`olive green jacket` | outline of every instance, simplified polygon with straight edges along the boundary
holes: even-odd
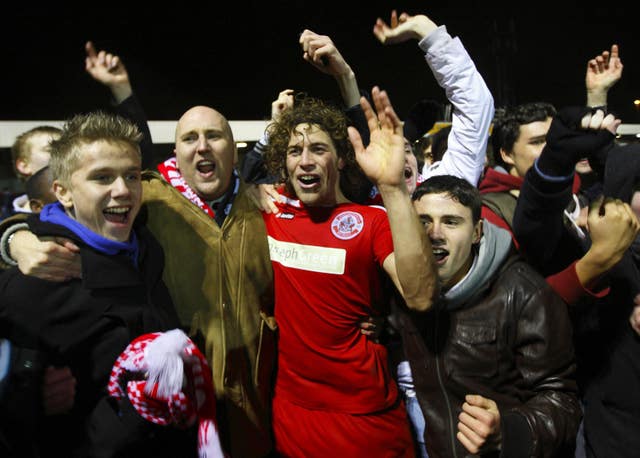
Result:
[[[273,317],[273,278],[264,223],[261,213],[249,199],[246,193],[246,185],[242,182],[231,211],[220,228],[210,216],[189,201],[155,172],[143,172],[143,210],[140,215],[146,218],[146,225],[164,248],[165,260],[164,280],[171,294],[181,321],[194,338],[203,337],[206,355],[212,367],[216,393],[219,400],[217,416],[224,448],[234,457],[256,457],[265,455],[271,448],[270,413],[271,382],[275,359],[275,321]]]

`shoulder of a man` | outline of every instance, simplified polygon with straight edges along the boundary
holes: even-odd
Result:
[[[543,276],[538,272],[517,253],[511,255],[505,260],[495,281],[503,285],[512,285],[523,289],[523,290],[532,292],[548,286]]]
[[[183,202],[190,205],[192,204],[182,194],[163,178],[161,174],[155,171],[147,170],[142,172],[143,204],[148,204],[154,202],[171,202],[172,206],[179,202],[185,201]]]
[[[501,269],[492,286],[495,291],[500,290],[502,295],[506,298],[516,312],[523,312],[531,307],[535,308],[541,306],[545,309],[558,307],[562,307],[564,303],[560,297],[553,290],[542,275],[517,254],[513,254],[509,259],[505,261]]]
[[[144,190],[144,197],[145,199],[148,192],[165,192],[159,190],[172,187],[157,171],[153,170],[146,170],[142,172],[141,178]]]

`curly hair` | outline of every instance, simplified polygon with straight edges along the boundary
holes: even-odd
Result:
[[[60,138],[51,142],[51,157],[50,166],[52,178],[67,183],[72,174],[78,167],[80,156],[81,147],[94,142],[101,141],[112,143],[122,143],[130,145],[140,154],[139,143],[143,136],[134,124],[124,118],[102,112],[96,112],[87,114],[76,115],[65,123]]]
[[[363,202],[371,187],[356,161],[354,151],[348,136],[346,116],[339,109],[332,106],[319,99],[299,94],[296,98],[293,108],[284,112],[277,121],[270,124],[267,129],[269,141],[265,155],[265,163],[270,173],[286,184],[288,192],[293,193],[293,189],[288,179],[286,165],[287,152],[292,133],[299,124],[316,125],[329,135],[336,149],[337,156],[343,160],[345,165],[340,172],[340,188],[347,198],[359,202]]]

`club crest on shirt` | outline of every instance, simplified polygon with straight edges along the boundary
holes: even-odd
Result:
[[[362,215],[356,212],[350,211],[346,211],[337,215],[333,220],[331,224],[331,230],[334,236],[342,240],[348,240],[357,236],[362,230],[364,225],[364,221]]]

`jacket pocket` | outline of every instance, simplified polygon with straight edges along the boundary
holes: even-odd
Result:
[[[277,326],[274,316],[268,316],[265,312],[260,312],[261,318],[258,345],[258,350],[256,354],[255,373],[255,377],[254,384],[267,400],[269,398],[271,388],[276,357],[276,334]]]
[[[446,359],[449,373],[462,375],[475,378],[490,378],[496,375],[498,368],[497,333],[496,327],[484,324],[459,323],[453,331],[450,341],[450,345]]]

